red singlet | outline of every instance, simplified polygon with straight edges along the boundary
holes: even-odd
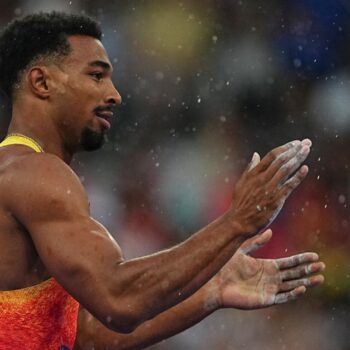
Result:
[[[34,286],[17,290],[5,291],[0,291],[0,349],[3,350],[69,350],[73,349],[77,327],[77,320],[79,305],[52,277],[50,279]]]

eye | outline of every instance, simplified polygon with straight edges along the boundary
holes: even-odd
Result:
[[[89,75],[93,76],[97,81],[101,81],[103,77],[103,73],[101,72],[94,72]]]

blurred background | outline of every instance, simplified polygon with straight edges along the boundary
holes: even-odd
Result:
[[[235,183],[255,151],[263,155],[272,148],[293,139],[308,137],[313,140],[313,149],[308,161],[311,170],[307,179],[291,197],[273,226],[274,236],[271,242],[255,255],[262,257],[281,257],[304,251],[316,251],[327,264],[325,285],[312,291],[300,301],[259,311],[226,310],[217,312],[195,327],[152,348],[172,350],[179,349],[273,349],[350,349],[348,338],[350,323],[350,255],[349,201],[350,93],[350,4],[347,0],[252,1],[240,0],[164,1],[98,0],[2,0],[0,6],[0,28],[14,18],[38,11],[57,10],[92,15],[101,23],[104,33],[103,40],[115,69],[114,81],[124,100],[104,148],[97,152],[77,155],[73,164],[89,194],[94,217],[99,220],[112,232],[124,251],[126,258],[141,256],[173,245],[183,240],[228,209]],[[0,135],[5,136],[11,112],[8,100],[1,98]]]

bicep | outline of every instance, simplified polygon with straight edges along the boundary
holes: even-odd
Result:
[[[11,198],[8,202],[12,214],[30,235],[40,258],[48,271],[71,295],[84,305],[92,310],[96,309],[95,303],[106,295],[106,284],[116,264],[122,261],[121,251],[118,245],[103,226],[90,217],[88,201],[84,190],[78,179],[70,170],[63,167],[59,164],[50,164],[49,160],[42,166],[38,165],[39,171],[33,166],[25,177],[18,178],[11,191]],[[23,200],[16,200],[20,195]]]
[[[101,225],[89,217],[80,217],[69,220],[54,220],[43,223],[36,223],[31,230],[31,234],[38,253],[48,271],[70,294],[99,319],[104,319],[112,312],[114,302],[111,298],[110,292],[115,283],[116,275],[116,267],[122,260],[121,251],[118,245]]]
[[[104,278],[104,271],[108,271],[115,264],[122,261],[121,251],[118,245],[108,233],[104,227],[88,216],[80,216],[67,219],[56,218],[32,223],[28,228],[38,253],[49,273],[53,276],[65,286],[73,291],[75,285],[84,285],[94,280]]]

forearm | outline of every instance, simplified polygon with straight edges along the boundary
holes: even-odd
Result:
[[[162,313],[153,319],[144,323],[131,333],[127,334],[122,334],[111,331],[94,318],[84,310],[80,311],[79,318],[77,339],[74,350],[131,350],[142,349],[181,332],[196,324],[217,309],[218,305],[216,289],[207,284],[185,301]]]
[[[116,301],[126,306],[139,317],[139,324],[153,317],[186,299],[195,292],[220,270],[223,265],[229,260],[244,240],[246,236],[240,232],[238,227],[227,217],[223,216],[203,229],[181,244],[171,249],[149,256],[125,262],[118,267],[119,271],[116,277],[123,289],[115,289]]]
[[[99,259],[85,259],[81,269],[79,289],[75,287],[77,283],[69,287],[69,280],[61,285],[67,285],[77,298],[90,312],[108,327],[119,332],[131,332],[139,325],[186,299],[207,282],[231,257],[245,239],[253,236],[269,224],[278,213],[289,194],[297,187],[307,174],[308,168],[304,166],[297,170],[310,152],[311,141],[307,140],[301,142],[297,140],[275,149],[260,161],[260,157],[255,154],[252,161],[254,168],[250,164],[237,183],[233,201],[229,211],[224,215],[181,244],[171,249],[150,256],[129,261],[123,261],[117,249],[112,249],[109,256],[105,253],[108,248],[105,243],[99,251],[94,244],[93,249],[99,252],[94,254],[89,245],[83,255],[87,257],[100,254]],[[65,273],[60,276],[63,281],[66,277]],[[97,231],[89,229],[93,234]],[[77,278],[69,279],[76,282]]]

